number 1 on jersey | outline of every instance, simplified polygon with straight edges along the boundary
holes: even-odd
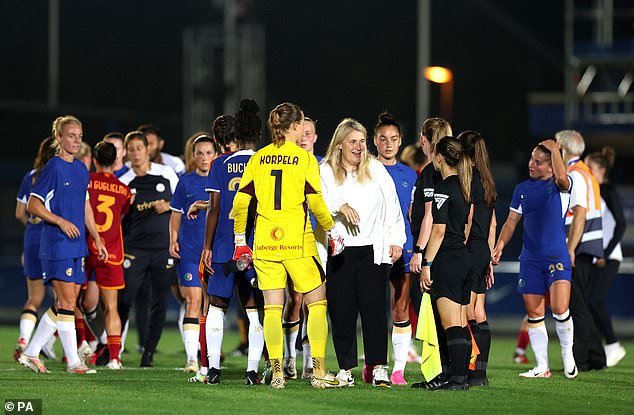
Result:
[[[281,202],[282,180],[282,170],[272,170],[270,174],[275,177],[274,198],[274,210],[281,210]]]

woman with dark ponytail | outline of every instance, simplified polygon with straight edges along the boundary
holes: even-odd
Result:
[[[469,386],[482,386],[487,385],[486,371],[491,340],[491,335],[484,308],[486,291],[493,283],[493,274],[491,260],[491,253],[495,244],[496,220],[494,207],[497,196],[495,185],[491,171],[488,153],[484,139],[480,134],[474,131],[465,131],[458,136],[464,151],[473,162],[472,197],[472,209],[471,220],[468,225],[469,231],[467,245],[473,256],[474,265],[470,273],[471,285],[470,301],[467,310],[467,320],[481,354],[477,358],[475,371],[469,371]]]
[[[605,300],[617,274],[623,256],[620,242],[625,232],[626,222],[622,205],[618,194],[614,185],[607,179],[614,163],[615,153],[613,148],[605,147],[599,152],[590,153],[584,161],[590,169],[600,185],[603,232],[603,238],[604,256],[596,262],[593,268],[594,274],[590,291],[590,299],[589,306],[595,322],[605,342],[606,363],[608,367],[615,366],[626,354],[625,350],[617,340],[612,325],[611,319],[605,304]]]
[[[436,143],[433,160],[434,169],[440,171],[443,180],[434,187],[433,225],[425,253],[421,275],[421,290],[431,290],[432,298],[436,305],[446,337],[449,360],[449,379],[438,382],[430,389],[437,390],[467,390],[468,386],[466,377],[471,348],[471,335],[466,325],[466,307],[469,303],[471,287],[469,273],[473,263],[472,255],[465,245],[465,226],[470,212],[472,173],[471,158],[463,151],[459,140],[453,137],[445,136]]]

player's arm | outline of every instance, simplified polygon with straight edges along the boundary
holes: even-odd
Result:
[[[421,250],[425,249],[430,236],[433,223],[432,211],[433,205],[433,201],[425,201],[425,213],[421,223],[418,239],[415,243]],[[422,253],[413,253],[410,265],[410,270],[415,273],[420,273],[422,268],[422,261],[423,257]]]
[[[470,205],[470,210],[468,218],[467,223],[465,226],[465,244],[469,237],[472,225],[473,216],[474,212],[474,205],[472,202]]]
[[[233,208],[234,218],[234,242],[235,246],[233,259],[237,260],[243,255],[248,254],[252,259],[253,253],[247,244],[246,233],[247,223],[249,216],[249,207],[255,194],[255,186],[252,172],[253,166],[251,162],[254,158],[251,158],[246,167],[240,182],[240,186],[234,198]]]
[[[547,148],[551,153],[551,161],[555,183],[560,190],[569,191],[571,186],[567,171],[567,167],[562,158],[560,150],[560,145],[555,140],[549,139],[541,142],[540,144]]]
[[[427,262],[423,264],[422,268],[420,281],[421,289],[428,290],[431,288],[432,282],[430,272],[430,267],[437,254],[444,237],[446,229],[446,224],[442,223],[435,223],[432,227],[426,249],[425,254],[425,258]]]
[[[99,254],[98,259],[105,261],[108,259],[108,254],[107,250],[102,241],[97,229],[92,209],[88,196],[85,201],[85,225],[87,230],[94,240],[97,250]]]
[[[209,192],[209,200],[206,213],[205,230],[205,237],[203,245],[203,250],[201,260],[208,271],[213,273],[211,268],[212,256],[212,249],[219,216],[220,192],[216,191]]]
[[[495,209],[493,209],[492,214],[489,232],[488,243],[491,252],[492,254],[495,246],[495,241],[497,226],[497,221],[496,216]],[[489,268],[486,279],[486,288],[489,289],[494,285],[494,279],[493,264],[492,259],[489,264]]]
[[[42,200],[39,195],[31,194],[27,203],[27,211],[47,222],[57,226],[61,229],[64,234],[73,239],[79,237],[80,233],[76,226],[71,222],[49,211],[44,205]]]
[[[572,266],[574,267],[575,259],[575,253],[576,249],[581,241],[585,224],[586,216],[586,208],[580,205],[577,205],[572,208],[573,217],[568,237],[568,249]]]
[[[169,249],[171,257],[180,258],[179,252],[180,252],[178,237],[178,234],[180,229],[182,217],[182,213],[179,211],[173,210],[171,215],[169,224],[170,236],[170,247]]]
[[[334,223],[330,212],[324,200],[322,192],[319,168],[314,157],[308,157],[309,162],[307,171],[305,189],[306,196],[310,209],[321,228],[327,231],[333,227]]]
[[[502,254],[503,250],[508,243],[512,237],[517,225],[520,221],[522,216],[521,214],[513,210],[511,210],[508,215],[507,219],[502,228],[498,239],[496,244],[493,250],[492,257],[492,261],[494,265],[498,265]]]
[[[26,206],[23,202],[19,201],[16,204],[15,216],[17,220],[26,226],[28,218],[28,215],[26,210]]]

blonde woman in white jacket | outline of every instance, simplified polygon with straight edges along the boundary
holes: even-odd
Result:
[[[321,163],[320,170],[324,199],[334,218],[335,225],[344,236],[346,248],[342,255],[327,258],[327,295],[334,345],[340,370],[338,377],[353,383],[354,379],[350,370],[358,365],[356,328],[357,316],[361,315],[365,361],[363,372],[364,381],[380,387],[391,387],[386,367],[388,356],[388,329],[386,311],[387,282],[391,265],[401,257],[402,249],[406,239],[404,223],[394,183],[383,165],[366,150],[366,130],[358,121],[348,118],[340,122],[329,145],[327,153]]]

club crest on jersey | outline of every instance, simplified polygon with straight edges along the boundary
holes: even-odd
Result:
[[[279,227],[276,227],[272,229],[270,235],[272,240],[277,241],[279,241],[284,238],[285,233],[283,229]]]
[[[445,202],[449,197],[448,195],[440,194],[434,194],[434,198],[436,205],[437,209],[440,210],[440,209]]]
[[[66,269],[66,275],[69,277],[71,277],[73,273],[73,269],[70,267]]]
[[[166,188],[164,184],[162,183],[157,183],[155,188],[157,192],[164,192]]]

